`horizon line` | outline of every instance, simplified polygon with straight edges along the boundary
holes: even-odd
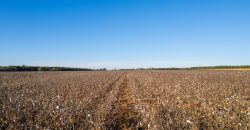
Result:
[[[78,67],[70,66],[72,67],[67,66],[63,66],[49,65],[0,65],[0,67],[45,67],[54,68],[52,67],[57,68],[68,68],[85,69],[97,70],[99,69],[116,70],[121,70],[132,69],[136,69],[134,70],[139,69],[182,69],[199,68],[205,68],[222,67],[249,67],[250,69],[250,65],[202,65],[182,67],[173,66],[171,67],[127,67],[115,68],[109,69],[111,68],[101,67],[96,68],[86,67]]]

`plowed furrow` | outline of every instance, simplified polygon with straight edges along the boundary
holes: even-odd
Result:
[[[116,97],[118,93],[119,88],[118,88],[123,80],[124,75],[123,77],[123,75],[121,76],[109,84],[106,90],[101,92],[100,93],[91,103],[86,105],[84,110],[78,121],[80,122],[80,126],[76,125],[76,127],[80,127],[86,129],[102,129],[104,126],[104,122],[106,118],[107,112],[109,112],[111,108],[111,104],[114,102]]]
[[[128,77],[129,76],[125,75],[123,82],[120,87],[116,102],[112,105],[112,109],[113,108],[110,112],[109,116],[107,116],[106,123],[106,129],[111,130],[125,130],[144,129],[138,126],[141,119],[140,115],[136,109],[135,106],[136,106],[135,101],[131,92],[132,92],[132,90],[131,86],[128,85]]]

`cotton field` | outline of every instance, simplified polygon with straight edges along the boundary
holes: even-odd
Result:
[[[0,129],[65,129],[104,130],[157,130],[180,129],[204,130],[219,129],[239,129],[246,130],[250,129],[250,71],[231,71],[209,70],[197,70],[149,71],[118,71],[74,72],[0,72]]]

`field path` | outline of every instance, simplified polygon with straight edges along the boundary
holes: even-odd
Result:
[[[111,104],[116,100],[117,95],[119,91],[120,84],[122,83],[124,76],[124,74],[123,74],[116,79],[108,84],[108,87],[102,92],[100,92],[98,96],[89,104],[87,104],[83,113],[84,113],[80,120],[82,119],[82,123],[79,123],[84,125],[80,127],[82,127],[85,129],[89,129],[96,130],[103,129],[105,120],[107,115],[111,108]]]
[[[147,104],[143,103],[142,97],[138,97],[138,87],[141,87],[139,83],[136,82],[134,78],[133,78],[126,72],[121,75],[120,77],[113,81],[109,84],[105,91],[101,92],[90,104],[88,104],[84,112],[83,120],[83,124],[85,124],[84,129],[98,130],[102,129],[109,130],[142,130],[149,129],[152,121],[147,113],[151,113]]]
[[[110,112],[109,116],[107,116],[106,127],[106,129],[111,130],[143,130],[144,128],[140,126],[139,121],[140,123],[141,118],[139,113],[137,109],[136,110],[136,105],[132,86],[129,85],[129,78],[127,72],[124,76],[124,79],[120,87],[119,93],[118,93],[116,102],[113,105],[112,103],[112,108],[113,108]]]

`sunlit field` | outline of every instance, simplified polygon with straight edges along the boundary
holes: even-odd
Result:
[[[178,129],[240,129],[245,130],[250,129],[250,71],[224,71],[208,70],[206,71],[194,70],[192,71],[126,71],[98,72],[0,72],[0,129],[23,129],[27,128],[36,129],[57,129],[61,128],[70,129],[80,129],[91,130],[104,129],[111,130],[124,129],[155,130]]]

